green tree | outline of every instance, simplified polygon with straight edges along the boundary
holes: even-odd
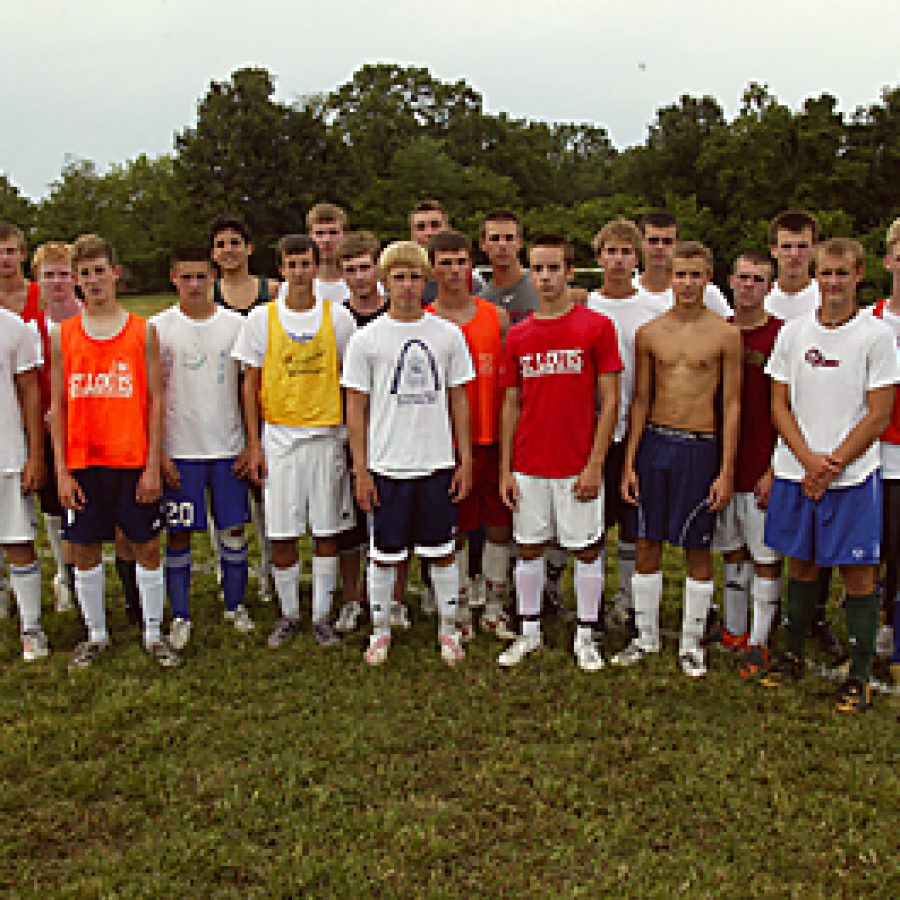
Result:
[[[33,226],[35,214],[35,208],[31,201],[21,194],[19,190],[4,174],[0,173],[0,221],[6,221],[17,225],[24,232],[28,234]]]

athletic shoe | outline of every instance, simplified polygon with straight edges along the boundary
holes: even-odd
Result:
[[[103,642],[86,641],[77,645],[69,660],[68,669],[70,672],[82,670],[89,668],[98,657],[109,648],[109,641]]]
[[[722,648],[734,652],[745,652],[748,648],[749,633],[745,632],[741,634],[734,634],[726,628],[722,630],[721,644]]]
[[[743,679],[748,680],[754,680],[760,677],[770,664],[769,653],[768,648],[755,645],[750,645],[747,650],[745,657],[738,671],[739,676]]]
[[[278,620],[268,638],[267,644],[270,649],[277,649],[281,647],[291,639],[295,634],[299,632],[301,627],[299,618],[287,617],[283,617]]]
[[[312,633],[317,645],[326,647],[336,645],[340,643],[340,639],[330,624],[326,619],[312,623]]]
[[[470,597],[469,605],[473,608],[480,608],[485,606],[487,599],[487,582],[484,574],[480,574],[471,580]]]
[[[66,577],[59,574],[55,574],[52,582],[56,608],[56,612],[65,612],[71,610],[74,606],[73,598]]]
[[[613,656],[611,661],[614,665],[626,667],[634,665],[641,662],[650,655],[655,654],[659,652],[659,646],[649,648],[641,645],[637,639],[633,639],[623,650]]]
[[[241,604],[231,610],[225,610],[223,617],[226,622],[231,622],[235,630],[244,633],[248,633],[255,630],[255,624],[252,620],[245,606]]]
[[[873,698],[871,684],[858,678],[851,677],[842,684],[835,707],[836,711],[846,713],[855,713],[862,712],[871,707]]]
[[[175,668],[181,665],[181,658],[166,640],[162,639],[145,645],[145,651],[163,668]]]
[[[509,641],[515,640],[518,636],[505,612],[487,607],[481,617],[480,624],[482,630],[491,634],[500,640]]]
[[[41,629],[27,631],[22,634],[23,659],[28,662],[46,658],[50,653],[47,637]]]
[[[391,627],[396,627],[405,630],[409,630],[411,626],[411,622],[407,605],[400,601],[391,601],[390,623]]]
[[[517,665],[528,655],[540,649],[542,645],[542,638],[540,634],[531,634],[529,635],[520,635],[514,641],[498,658],[498,664],[502,667],[512,667]]]
[[[811,636],[818,645],[822,652],[832,657],[838,661],[845,660],[848,656],[847,652],[839,639],[834,635],[827,621],[814,622],[811,631]]]
[[[578,667],[582,670],[588,672],[594,672],[602,670],[605,664],[597,643],[592,639],[580,639],[576,636],[573,646],[573,650]]]
[[[799,680],[803,676],[805,668],[803,661],[793,654],[788,652],[781,659],[766,670],[760,679],[760,684],[769,688],[778,688],[791,681]]]
[[[378,666],[382,664],[386,661],[391,644],[391,639],[390,635],[375,636],[374,634],[370,636],[369,645],[364,654],[364,661],[371,666]]]
[[[877,633],[875,648],[876,656],[881,659],[889,659],[893,652],[893,629],[891,625],[884,624],[880,627]]]
[[[335,626],[336,631],[343,633],[350,633],[357,630],[359,619],[362,613],[362,607],[359,601],[351,600],[343,604]]]
[[[468,606],[458,610],[457,621],[457,627],[460,639],[464,643],[470,642],[474,637],[474,623],[471,610]]]
[[[703,677],[707,674],[707,669],[704,650],[698,648],[695,650],[685,650],[680,653],[679,658],[679,664],[682,672],[690,677],[696,678]]]
[[[465,653],[458,633],[440,635],[438,639],[440,647],[441,657],[445,663],[452,667],[463,661],[465,657]]]
[[[424,615],[435,615],[437,612],[437,607],[435,595],[432,587],[428,585],[424,585],[421,592],[420,599],[421,610]]]
[[[178,651],[182,651],[187,645],[190,638],[192,627],[192,621],[177,617],[171,622],[168,638],[168,643],[171,648]]]

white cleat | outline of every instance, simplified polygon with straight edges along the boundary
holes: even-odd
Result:
[[[360,617],[362,613],[362,608],[359,601],[351,600],[343,604],[334,626],[336,631],[344,634],[351,633],[357,630]]]
[[[224,620],[231,623],[237,632],[248,633],[255,630],[255,624],[252,620],[245,606],[241,604],[237,606],[234,610],[226,610],[224,613]],[[170,636],[170,644],[172,643]],[[181,649],[176,647],[175,649]]]
[[[74,606],[74,601],[66,578],[61,574],[54,575],[52,584],[55,598],[55,606],[57,612],[65,612],[71,610]]]
[[[175,618],[170,625],[170,630],[167,642],[169,646],[176,651],[182,651],[188,643],[191,634],[192,624],[190,620],[179,618]]]
[[[578,667],[582,670],[588,672],[594,672],[602,670],[605,664],[602,656],[596,642],[592,639],[580,639],[576,637],[573,647],[574,654]]]
[[[693,678],[697,678],[704,677],[707,673],[707,668],[705,658],[705,652],[701,649],[694,650],[683,650],[679,656],[679,664],[683,673]]]
[[[28,662],[35,661],[46,658],[50,651],[47,637],[41,629],[37,629],[32,631],[27,631],[22,634],[23,659]]]
[[[439,640],[441,657],[445,663],[452,667],[463,661],[465,657],[465,653],[458,633],[439,636]]]
[[[542,638],[540,634],[533,635],[521,635],[515,639],[513,643],[502,653],[498,656],[498,664],[502,667],[513,667],[519,664],[528,655],[538,650],[542,647]]]
[[[374,634],[370,636],[369,645],[364,654],[364,661],[371,666],[380,666],[387,660],[388,654],[391,644],[391,639],[390,635],[375,636]]]
[[[641,662],[650,655],[655,654],[659,652],[659,646],[649,648],[642,645],[635,639],[630,642],[623,650],[613,656],[611,661],[613,665],[625,667],[634,665]]]

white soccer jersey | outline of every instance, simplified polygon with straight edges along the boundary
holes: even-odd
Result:
[[[788,322],[779,333],[766,370],[773,380],[788,385],[790,405],[805,441],[815,453],[829,453],[837,448],[867,413],[866,395],[868,391],[895,384],[900,377],[894,340],[890,330],[871,316],[859,314],[847,323],[834,328],[822,327],[815,313]],[[862,483],[880,464],[879,442],[875,441],[864,453],[846,467],[832,484],[834,488]],[[780,437],[773,458],[775,476],[789,480],[803,481],[804,469]]]
[[[368,324],[354,335],[348,346],[342,381],[343,386],[369,395],[368,462],[370,471],[393,478],[420,477],[455,465],[447,389],[463,385],[474,378],[474,369],[462,332],[456,325],[429,313],[414,322],[399,322],[386,314]]]
[[[704,305],[711,310],[727,320],[733,315],[733,311],[721,290],[714,283],[708,283],[704,292]],[[654,303],[663,304],[666,308],[662,311],[667,311],[675,306],[674,294],[671,287],[661,292],[649,292],[642,284],[640,278],[637,274],[633,279],[633,285]]]
[[[159,337],[164,399],[164,449],[172,459],[217,459],[234,457],[244,448],[245,440],[238,391],[239,363],[232,358],[232,349],[243,324],[243,317],[234,311],[220,307],[207,319],[195,320],[185,315],[178,306],[173,306],[150,319]]]
[[[592,310],[605,315],[613,321],[617,332],[619,351],[623,366],[620,381],[620,396],[619,415],[614,434],[614,441],[623,441],[627,429],[630,406],[633,393],[635,361],[635,337],[638,329],[648,322],[666,312],[669,308],[661,294],[651,294],[640,288],[632,297],[623,299],[612,299],[604,296],[601,291],[593,291],[588,298],[587,305]]]
[[[40,342],[35,340],[35,330],[13,313],[0,307],[0,420],[3,424],[0,434],[0,473],[19,473],[23,468],[27,457],[24,424],[19,403],[15,380],[16,375],[41,367]]]
[[[764,308],[767,313],[786,322],[799,317],[815,312],[821,305],[821,293],[817,280],[813,279],[807,287],[800,291],[792,294],[784,292],[776,281],[764,301]]]
[[[336,304],[344,304],[349,300],[351,293],[348,285],[342,278],[334,281],[324,281],[316,277],[313,282],[313,293],[317,301],[329,300]]]
[[[883,477],[890,480],[900,480],[900,444],[891,443],[883,440],[881,444],[882,467]],[[889,327],[894,335],[898,366],[900,369],[900,316],[893,313],[888,309],[884,309],[882,316],[879,320]],[[895,404],[899,401],[895,398]]]

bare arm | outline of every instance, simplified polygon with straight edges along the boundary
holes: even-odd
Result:
[[[352,459],[352,471],[357,501],[364,512],[371,512],[378,503],[377,493],[372,475],[368,468],[368,450],[367,446],[368,434],[369,394],[350,388],[346,388],[346,413],[348,440]]]
[[[146,326],[146,371],[148,452],[146,465],[136,486],[136,499],[138,503],[148,504],[158,500],[161,495],[162,419],[162,379],[158,336],[154,327],[149,322]]]
[[[258,425],[260,415],[259,394],[261,379],[261,368],[249,365],[245,367],[241,393],[242,406],[247,436],[247,472],[252,482],[259,486],[265,478],[267,473],[263,454],[261,446]]]
[[[518,486],[512,473],[511,462],[513,440],[517,426],[520,411],[519,400],[519,389],[514,387],[508,387],[505,392],[501,412],[500,474],[500,491],[503,502],[509,509],[515,509],[519,498]]]
[[[32,369],[14,376],[27,439],[27,456],[21,477],[22,491],[27,494],[35,491],[44,484],[45,474],[44,449],[40,394],[37,369]]]
[[[736,329],[728,327],[722,359],[722,406],[723,410],[722,433],[722,455],[720,471],[711,486],[709,496],[710,511],[717,511],[728,505],[733,489],[734,467],[740,423],[740,401],[742,370],[742,343],[740,334]]]
[[[51,362],[51,399],[50,422],[51,438],[53,446],[59,497],[61,503],[65,508],[79,510],[84,508],[84,496],[79,484],[72,476],[66,465],[66,446],[67,412],[66,390],[59,329],[54,329],[50,336]]]
[[[472,480],[472,454],[470,412],[465,384],[449,388],[449,403],[451,419],[456,442],[459,461],[451,483],[450,494],[454,502],[461,502],[470,492]]]
[[[636,505],[639,498],[639,487],[635,469],[636,456],[641,437],[649,415],[651,395],[653,363],[645,328],[640,328],[636,334],[635,351],[635,371],[633,395],[629,413],[629,423],[625,454],[621,489],[623,498],[628,502]]]
[[[573,485],[573,490],[578,500],[584,501],[595,499],[599,494],[602,481],[603,464],[617,423],[620,389],[619,385],[620,373],[603,373],[598,379],[598,384],[600,399],[600,413],[598,417],[594,438],[589,457],[585,466]]]

